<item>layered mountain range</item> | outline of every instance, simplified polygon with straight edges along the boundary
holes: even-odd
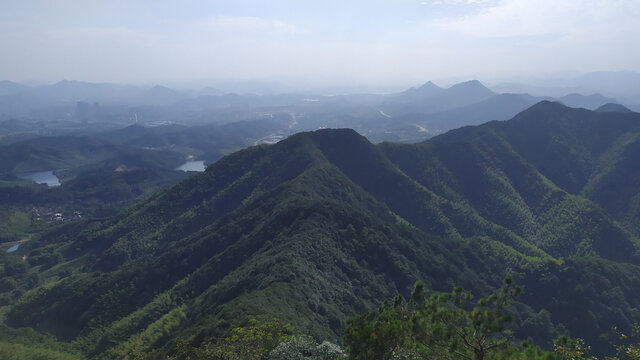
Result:
[[[513,306],[515,335],[546,347],[555,336],[565,332],[588,339],[597,351],[608,352],[612,325],[625,328],[640,320],[637,305],[640,301],[640,114],[609,107],[595,112],[543,100],[511,119],[457,129],[418,144],[372,143],[351,129],[328,129],[296,134],[275,144],[254,146],[225,157],[200,172],[106,220],[78,222],[59,227],[23,245],[17,253],[29,263],[24,273],[5,275],[20,280],[31,276],[30,283],[13,290],[6,322],[13,327],[30,327],[76,345],[89,358],[123,358],[153,352],[160,355],[182,338],[195,346],[223,336],[228,329],[254,317],[276,317],[286,320],[302,333],[333,340],[343,335],[346,317],[370,310],[397,292],[407,294],[418,279],[433,291],[446,291],[459,284],[480,297],[498,287],[503,276],[512,275],[525,291]]]
[[[158,85],[150,88],[116,84],[63,81],[51,85],[28,86],[0,80],[0,142],[14,141],[39,136],[61,135],[102,132],[106,129],[121,128],[132,123],[148,126],[157,126],[170,124],[195,125],[225,124],[244,120],[249,121],[276,119],[279,126],[271,135],[280,139],[297,132],[324,128],[352,128],[372,141],[418,142],[461,126],[478,125],[491,120],[507,120],[541,100],[557,100],[568,106],[593,110],[607,103],[621,103],[633,110],[638,110],[638,97],[625,87],[624,95],[614,91],[603,81],[593,83],[590,87],[539,90],[533,95],[523,92],[514,93],[519,87],[511,87],[509,92],[495,92],[476,80],[455,83],[445,88],[430,82],[401,92],[382,94],[353,94],[313,92],[274,94],[227,93],[211,88],[197,90],[177,90]],[[623,85],[630,81],[619,81],[616,74],[609,74]],[[621,95],[614,99],[611,94]],[[506,89],[503,85],[495,89]]]

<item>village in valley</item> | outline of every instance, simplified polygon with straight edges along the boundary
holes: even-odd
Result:
[[[62,222],[69,221],[78,220],[82,218],[82,212],[76,210],[69,212],[63,212],[56,209],[44,207],[31,207],[29,211],[32,221],[57,222]]]

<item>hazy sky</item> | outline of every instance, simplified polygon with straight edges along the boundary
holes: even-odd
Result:
[[[212,79],[305,79],[312,82],[413,83],[452,76],[483,79],[501,76],[557,73],[566,71],[585,72],[600,70],[640,70],[640,0],[439,0],[225,0],[173,1],[151,0],[0,0],[0,79],[57,81],[63,79],[133,83],[153,83]]]

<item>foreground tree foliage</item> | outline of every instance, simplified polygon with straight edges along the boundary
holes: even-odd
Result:
[[[269,360],[331,360],[346,359],[346,354],[338,345],[325,341],[319,344],[312,338],[308,336],[303,335],[301,336],[296,336],[285,342],[280,343],[278,346],[269,353]]]
[[[512,333],[504,327],[512,319],[505,311],[511,300],[520,294],[521,288],[513,285],[512,278],[506,278],[502,287],[494,293],[473,303],[471,294],[457,287],[448,293],[439,293],[426,297],[426,288],[422,282],[417,282],[408,302],[400,294],[391,301],[385,301],[378,310],[349,319],[344,339],[345,351],[337,345],[327,341],[319,341],[307,335],[296,334],[293,327],[283,320],[276,318],[251,319],[243,326],[232,329],[226,337],[197,346],[180,337],[174,340],[172,348],[166,356],[156,351],[145,351],[122,355],[123,359],[253,360],[338,360],[342,359],[445,360],[461,359],[482,360],[640,360],[640,325],[635,324],[627,334],[615,329],[618,336],[616,356],[598,357],[590,355],[591,348],[584,340],[564,335],[555,340],[552,353],[525,342],[516,345],[512,340]],[[85,358],[73,349],[39,335],[31,329],[23,328],[21,339],[33,339],[25,344],[0,342],[0,358],[21,360],[32,359],[80,359]]]
[[[319,343],[310,336],[302,335],[294,335],[293,327],[279,319],[275,318],[263,321],[252,318],[247,326],[234,328],[229,336],[214,344],[209,343],[199,347],[193,347],[183,340],[177,340],[174,346],[173,355],[168,359],[211,360],[330,360],[346,359],[346,353],[337,345],[327,341]]]
[[[603,360],[640,360],[640,328],[640,324],[634,324],[630,333],[625,334],[616,328],[614,328],[619,337],[619,341],[623,343],[615,346],[616,350],[617,356],[611,357],[604,357]],[[562,359],[573,360],[598,360],[598,358],[589,354],[590,350],[590,346],[586,345],[583,339],[578,338],[576,339],[565,336],[561,336],[554,342],[554,352],[562,357]]]
[[[512,278],[505,278],[503,287],[488,297],[479,299],[474,306],[471,306],[472,295],[458,287],[449,293],[434,294],[426,298],[426,288],[422,282],[416,283],[410,300],[406,301],[400,294],[392,301],[387,301],[376,311],[348,319],[344,342],[350,357],[357,360],[380,359],[471,359],[475,360],[492,359],[536,358],[542,356],[553,358],[552,354],[532,348],[517,351],[511,344],[511,332],[505,329],[505,324],[512,319],[505,312],[505,308],[513,298],[520,294],[521,287],[513,286]]]
[[[256,360],[264,358],[270,350],[274,348],[280,343],[290,339],[293,331],[292,327],[278,319],[273,319],[262,324],[255,319],[251,319],[249,327],[241,327],[233,329],[231,336],[227,337],[221,345],[215,349],[214,353],[221,359],[256,359]]]
[[[293,331],[293,327],[279,319],[275,318],[264,321],[260,321],[252,318],[246,326],[232,329],[230,335],[214,344],[210,343],[197,347],[192,347],[186,341],[180,340],[176,341],[174,348],[173,355],[169,359],[187,359],[196,360],[205,359],[228,360],[254,360],[265,359],[270,351],[275,348],[278,344],[285,342],[292,338]]]
[[[579,360],[600,360],[600,358],[590,355],[591,347],[582,339],[563,335],[555,340],[552,353],[524,342],[517,346],[512,340],[512,333],[504,327],[512,318],[504,311],[510,301],[521,293],[522,287],[514,286],[511,278],[507,277],[500,289],[488,297],[479,299],[474,306],[471,305],[472,295],[459,287],[448,293],[439,293],[426,297],[426,289],[422,282],[416,283],[409,302],[399,294],[391,301],[385,301],[378,310],[348,319],[344,342],[350,359],[363,360],[385,359],[402,360],[503,360],[512,359]],[[605,356],[601,360],[640,360],[640,324],[634,324],[628,334],[614,328],[619,338],[615,347],[616,356]]]

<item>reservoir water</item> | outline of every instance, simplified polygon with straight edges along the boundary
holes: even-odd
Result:
[[[31,180],[39,184],[45,184],[49,186],[59,186],[60,184],[58,177],[51,171],[45,171],[41,172],[25,173],[17,176],[21,178]]]
[[[18,244],[14,245],[8,248],[7,251],[9,253],[16,251],[20,246],[22,244]]]
[[[176,170],[183,171],[192,171],[201,172],[205,171],[205,168],[204,161],[188,161],[176,168]]]

